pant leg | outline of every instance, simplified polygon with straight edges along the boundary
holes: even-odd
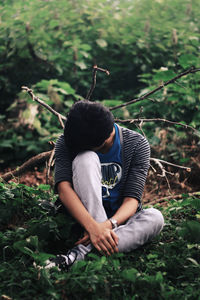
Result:
[[[73,180],[73,187],[78,196],[85,207],[92,217],[98,222],[103,222],[107,220],[107,216],[105,210],[103,206],[102,197],[102,190],[101,181],[102,177],[100,160],[98,156],[95,152],[91,151],[86,151],[77,155],[74,160],[72,164]],[[92,250],[93,246],[91,243],[85,247],[83,244],[76,246],[76,252],[78,249],[78,255],[77,259],[80,260],[84,259],[87,254]]]
[[[72,164],[73,178],[73,186],[75,191],[83,204],[92,217],[98,222],[103,222],[107,220],[107,216],[105,210],[103,206],[102,197],[102,188],[101,181],[102,177],[100,160],[98,156],[95,152],[91,151],[86,151],[77,155]]]
[[[164,219],[161,212],[159,210],[152,208],[147,208],[149,209],[144,209],[138,212],[133,216],[124,224],[115,229],[115,231],[119,238],[118,248],[120,252],[128,252],[133,250],[143,245],[154,238],[155,236],[159,234],[162,229],[164,225]]]

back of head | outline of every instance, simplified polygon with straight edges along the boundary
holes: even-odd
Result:
[[[64,132],[65,142],[68,147],[73,151],[77,153],[86,150],[90,150],[95,147],[102,145],[104,141],[108,138],[113,130],[114,122],[114,118],[111,112],[105,107],[99,103],[92,102],[86,100],[82,101],[79,101],[74,104],[68,113],[67,120],[65,124]]]

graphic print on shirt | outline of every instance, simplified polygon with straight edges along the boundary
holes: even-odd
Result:
[[[103,194],[102,197],[105,198],[109,197],[110,195],[110,190],[114,189],[115,186],[120,182],[122,175],[122,168],[120,164],[113,162],[109,162],[111,163],[101,163],[102,179],[102,190]]]

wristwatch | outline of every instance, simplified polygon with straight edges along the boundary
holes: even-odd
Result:
[[[116,220],[112,218],[110,218],[109,221],[110,221],[112,225],[112,229],[114,229],[118,227],[117,220]]]

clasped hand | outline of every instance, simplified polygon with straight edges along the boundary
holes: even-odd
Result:
[[[118,245],[118,237],[116,233],[111,229],[111,224],[109,220],[106,221],[102,223],[96,223],[96,225],[88,232],[85,231],[84,236],[77,242],[74,244],[77,245],[82,244],[86,246],[87,245],[91,242],[94,246],[99,252],[109,256],[110,255],[116,252],[118,252],[117,243]]]

